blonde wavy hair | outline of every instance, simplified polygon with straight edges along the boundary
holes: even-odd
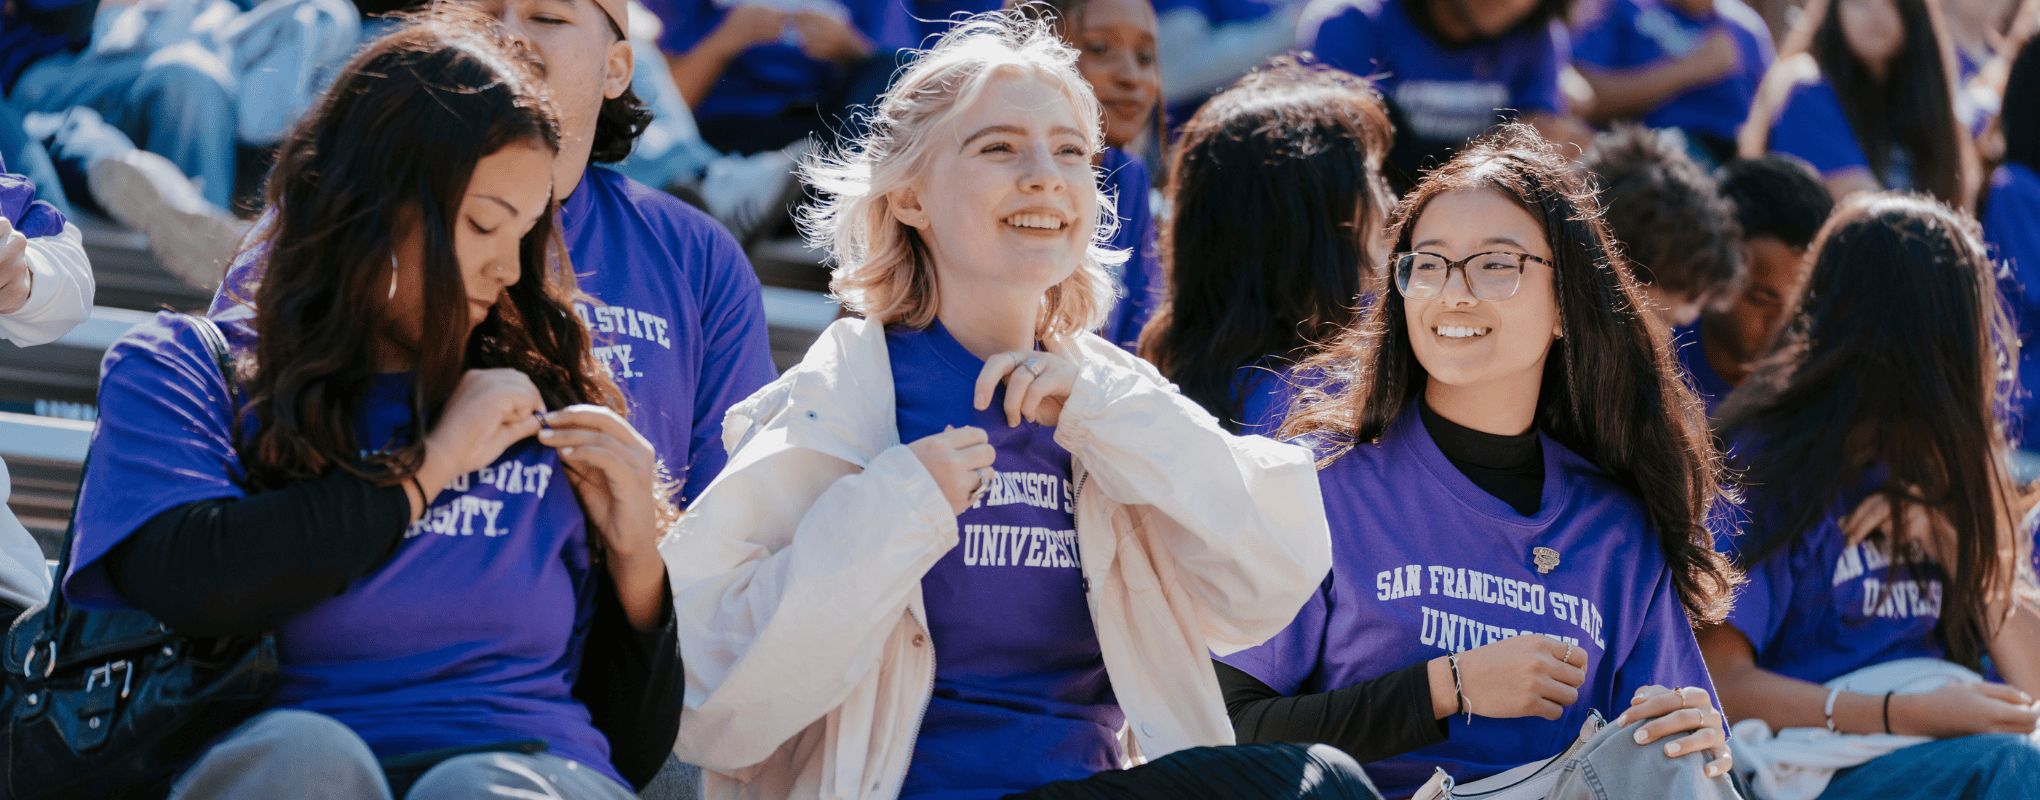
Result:
[[[1037,75],[1061,90],[1073,103],[1092,151],[1101,146],[1100,107],[1090,87],[1076,70],[1077,51],[1066,45],[1050,23],[1009,12],[989,12],[960,23],[912,61],[878,103],[869,120],[868,132],[839,152],[818,154],[803,161],[800,175],[819,197],[797,213],[800,229],[812,247],[825,251],[832,265],[830,293],[844,308],[877,322],[925,328],[936,318],[940,287],[931,254],[919,231],[895,219],[888,195],[926,180],[936,149],[929,146],[933,133],[974,102],[994,77],[1016,71]],[[1044,293],[1036,335],[1066,337],[1098,327],[1117,293],[1107,270],[1123,263],[1129,255],[1108,246],[1118,223],[1113,198],[1101,189],[1094,173],[1092,184],[1098,195],[1091,242],[1074,273]]]

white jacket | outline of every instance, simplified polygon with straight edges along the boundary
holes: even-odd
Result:
[[[840,320],[827,329],[800,364],[727,413],[724,434],[731,461],[694,503],[662,549],[671,579],[688,689],[676,755],[704,768],[704,796],[712,798],[896,798],[933,685],[935,665],[920,588],[921,577],[958,541],[956,516],[920,461],[899,440],[884,328],[864,320]],[[1054,438],[1073,455],[1077,538],[1092,616],[1112,687],[1128,721],[1129,760],[1235,741],[1209,658],[1258,644],[1286,627],[1329,571],[1331,547],[1312,457],[1306,449],[1257,437],[1233,437],[1145,363],[1088,333],[1075,343],[1082,362]]]

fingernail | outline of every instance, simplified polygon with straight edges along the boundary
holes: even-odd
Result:
[[[572,446],[563,448],[559,451],[561,455],[571,455],[575,449]]]
[[[1710,764],[1706,768],[1706,774],[1710,777],[1714,777],[1720,775],[1721,769],[1719,766]]]
[[[538,433],[539,438],[544,439],[549,439],[554,437],[555,431],[549,428],[543,428]]]
[[[1665,753],[1669,756],[1675,756],[1679,754],[1680,748],[1676,743],[1669,743],[1664,747]]]
[[[1640,744],[1647,742],[1647,733],[1642,730],[1638,730],[1634,735],[1634,740]]]

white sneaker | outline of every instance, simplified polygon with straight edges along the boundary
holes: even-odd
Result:
[[[89,166],[88,182],[95,200],[118,221],[144,233],[157,260],[165,270],[191,286],[208,291],[215,289],[250,226],[206,201],[197,186],[165,157],[137,148],[117,158],[103,159]]]
[[[731,230],[740,243],[748,245],[771,223],[777,222],[800,197],[800,184],[796,172],[797,161],[813,148],[808,141],[802,140],[780,150],[762,152],[748,156],[726,155],[707,164],[699,190],[710,214]]]

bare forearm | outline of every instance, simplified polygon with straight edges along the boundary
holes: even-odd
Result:
[[[2040,610],[2031,599],[2022,598],[2018,603],[2013,614],[1990,644],[1989,649],[1993,662],[2006,683],[2031,695],[2040,696]]]
[[[1577,69],[1593,89],[1595,100],[1591,108],[1583,110],[1581,115],[1590,123],[1603,124],[1609,121],[1642,116],[1691,84],[1683,62],[1672,62],[1652,67],[1624,70],[1603,70],[1582,66]]]
[[[698,46],[683,54],[667,56],[667,64],[675,85],[690,108],[697,108],[726,70],[738,51],[726,47],[711,37],[703,40]]]
[[[613,554],[608,565],[620,603],[633,627],[641,631],[648,631],[657,627],[662,618],[663,606],[668,596],[666,566],[657,551],[653,549],[649,554],[630,557],[624,557]]]

